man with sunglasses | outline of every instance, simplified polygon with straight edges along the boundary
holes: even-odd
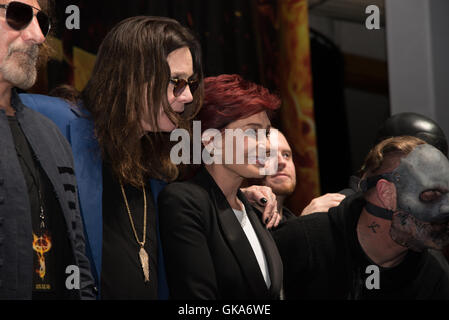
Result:
[[[93,297],[93,281],[88,260],[85,254],[85,246],[82,223],[78,206],[71,148],[55,124],[38,113],[25,106],[17,93],[16,88],[26,90],[34,84],[37,74],[36,66],[40,48],[50,28],[49,18],[41,9],[41,5],[48,5],[34,0],[10,1],[0,0],[0,259],[0,299],[76,299]]]
[[[139,16],[126,19],[118,24],[108,33],[100,46],[91,79],[81,94],[70,95],[76,100],[71,103],[52,97],[32,95],[22,95],[23,100],[55,122],[67,137],[73,149],[80,206],[88,245],[87,250],[95,277],[100,299],[166,299],[168,295],[158,229],[157,210],[157,195],[167,182],[177,179],[178,167],[170,161],[169,133],[177,127],[187,128],[200,107],[203,95],[200,45],[191,32],[176,21],[168,18]],[[72,92],[73,88],[58,89],[60,96]]]
[[[166,299],[168,295],[163,258],[159,238],[157,211],[157,196],[164,186],[181,175],[180,170],[170,159],[170,132],[176,128],[190,129],[193,118],[201,107],[203,96],[201,52],[200,45],[191,32],[172,18],[141,16],[125,19],[110,31],[101,44],[91,78],[83,92],[79,94],[72,88],[64,86],[53,92],[71,102],[52,97],[33,95],[23,95],[22,99],[35,109],[54,121],[65,135],[71,144],[75,160],[75,171],[79,187],[78,192],[87,241],[87,249],[101,299]],[[278,215],[272,213],[271,225]],[[266,204],[269,210],[273,205]]]

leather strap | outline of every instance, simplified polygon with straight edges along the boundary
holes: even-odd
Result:
[[[391,210],[386,209],[375,205],[369,202],[367,202],[365,206],[365,208],[367,211],[367,212],[376,217],[381,218],[387,220],[392,220],[392,219],[394,212]]]

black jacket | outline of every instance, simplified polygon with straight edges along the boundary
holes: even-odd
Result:
[[[435,257],[426,251],[420,253],[409,251],[404,259],[398,266],[391,268],[380,268],[380,290],[374,289],[369,290],[366,286],[366,282],[371,273],[366,273],[366,266],[375,265],[364,253],[358,241],[356,229],[360,214],[366,202],[360,192],[348,197],[337,207],[331,208],[328,213],[317,213],[289,220],[280,226],[273,234],[284,264],[284,287],[286,299],[449,299],[449,277]]]
[[[172,299],[279,299],[282,282],[282,263],[276,246],[269,232],[264,228],[242,193],[238,193],[239,199],[243,202],[249,218],[264,251],[268,265],[271,282],[271,286],[268,290],[251,246],[247,238],[224,195],[206,169],[202,168],[198,174],[189,181],[169,184],[161,193],[159,197],[160,230],[170,295]]]
[[[30,208],[27,188],[24,176],[20,166],[12,136],[5,112],[1,110],[0,115],[0,299],[31,299],[32,295],[33,257],[32,240],[32,226]],[[12,104],[16,109],[16,117],[29,143],[41,166],[51,182],[63,213],[74,258],[80,272],[80,288],[79,297],[86,298],[94,298],[93,289],[94,285],[89,263],[85,253],[85,241],[83,231],[83,224],[80,216],[76,188],[76,182],[73,170],[73,160],[70,146],[55,124],[40,114],[24,106],[13,89],[12,98]]]

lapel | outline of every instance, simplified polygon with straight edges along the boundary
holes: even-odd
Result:
[[[167,184],[167,182],[161,180],[155,179],[150,179],[150,184],[151,190],[153,197],[154,203],[157,207],[157,202],[158,196],[159,194],[162,190]]]
[[[74,157],[74,163],[79,192],[81,210],[87,241],[92,257],[98,282],[100,282],[102,255],[102,229],[103,225],[102,216],[102,193],[103,189],[102,168],[102,161],[99,146],[94,134],[93,122],[87,118],[80,118],[71,121],[69,126],[72,149]]]
[[[270,278],[271,282],[270,293],[272,297],[278,298],[281,290],[283,278],[283,268],[281,259],[276,245],[269,232],[265,229],[257,215],[254,211],[252,207],[241,191],[239,189],[238,196],[243,203],[247,212],[248,217],[253,227],[261,245],[265,254],[269,270]]]
[[[217,219],[223,233],[223,235],[240,266],[242,273],[250,288],[254,297],[269,297],[269,293],[258,263],[251,246],[232,209],[221,190],[210,175],[205,168],[202,167],[197,177],[202,185],[205,185],[208,192],[217,209]],[[239,198],[244,197],[239,191]],[[255,224],[252,219],[251,224]],[[265,250],[267,256],[268,254]]]
[[[161,180],[154,179],[150,179],[150,186],[155,206],[156,214],[156,220],[157,242],[157,247],[158,261],[157,265],[158,275],[158,300],[166,300],[169,298],[168,285],[166,280],[165,265],[162,250],[160,237],[159,224],[159,216],[157,202],[158,204],[158,196],[160,192],[167,184],[167,183]]]
[[[48,142],[52,142],[42,134],[42,129],[36,119],[24,116],[28,111],[21,106],[21,112],[17,112],[16,116],[26,137],[29,142],[32,149],[38,160],[40,165],[50,181],[53,187],[61,208],[67,228],[67,230],[71,230],[72,226],[71,223],[73,219],[69,210],[68,205],[69,200],[66,194],[63,190],[63,181],[57,168],[62,164],[55,162],[59,154],[55,154],[48,143]],[[69,236],[74,235],[69,232]]]

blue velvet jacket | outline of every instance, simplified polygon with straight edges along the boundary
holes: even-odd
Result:
[[[100,279],[101,275],[103,227],[102,212],[102,195],[103,187],[101,154],[98,143],[94,136],[94,125],[87,112],[76,106],[71,105],[62,99],[43,95],[23,94],[19,96],[24,104],[51,119],[59,128],[71,145],[74,158],[75,175],[77,180],[80,205],[87,245],[87,254],[91,263],[99,294],[101,296]],[[168,288],[166,282],[165,271],[160,242],[158,213],[156,205],[156,212],[158,248],[158,298],[164,300],[168,298]],[[167,183],[151,178],[150,185],[155,205],[159,193]]]

